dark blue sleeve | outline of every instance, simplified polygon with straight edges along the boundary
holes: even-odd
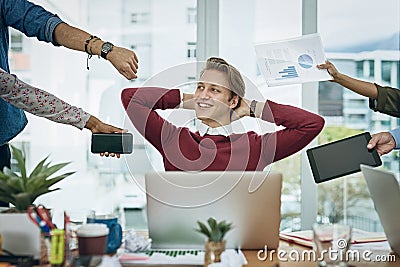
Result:
[[[58,24],[62,23],[62,20],[56,15],[47,11],[42,7],[25,0],[3,0],[1,9],[3,20],[5,25],[17,29],[29,37],[37,37],[38,40],[53,43],[54,45],[58,45],[53,38],[53,34],[54,30]]]

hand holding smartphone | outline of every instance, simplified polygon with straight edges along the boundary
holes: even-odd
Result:
[[[103,153],[105,152],[119,154],[131,154],[133,150],[133,135],[130,133],[92,133],[91,148],[91,153]]]

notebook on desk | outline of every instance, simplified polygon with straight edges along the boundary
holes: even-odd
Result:
[[[399,209],[400,201],[400,189],[399,184],[396,178],[392,173],[361,164],[360,167],[368,186],[371,197],[374,203],[375,209],[379,216],[382,225],[392,250],[398,255],[400,255],[400,207]]]
[[[226,236],[227,248],[260,249],[266,245],[270,248],[277,248],[279,243],[280,207],[280,202],[282,179],[282,175],[277,173],[253,172],[162,172],[160,173],[149,173],[145,175],[147,202],[147,214],[149,230],[149,235],[152,240],[152,248],[177,249],[204,249],[205,237],[194,230],[197,226],[197,220],[204,222],[212,216],[218,221],[225,220],[233,223],[234,227]]]

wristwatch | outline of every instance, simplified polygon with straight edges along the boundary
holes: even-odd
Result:
[[[101,50],[101,56],[102,58],[107,59],[107,54],[111,51],[112,51],[114,45],[112,43],[108,42],[104,42],[102,45]]]

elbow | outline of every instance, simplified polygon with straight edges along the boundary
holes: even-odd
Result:
[[[313,139],[321,132],[325,124],[325,122],[324,118],[316,114],[313,114],[313,118],[309,121],[308,126],[305,128],[309,129],[307,131],[309,136]]]
[[[317,134],[319,134],[322,130],[325,124],[325,122],[324,118],[318,115],[316,115],[317,117],[315,122],[316,126]]]
[[[123,89],[123,91],[121,93],[121,100],[123,105],[126,111],[130,102],[137,89],[138,88],[125,88],[127,89]]]

